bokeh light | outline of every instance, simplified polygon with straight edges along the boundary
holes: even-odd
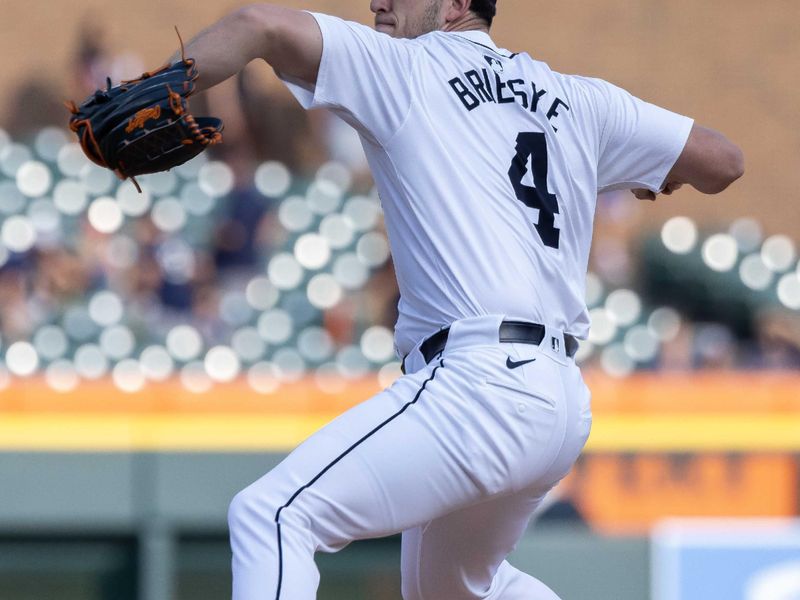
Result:
[[[88,192],[85,185],[81,181],[65,179],[58,182],[54,188],[53,197],[53,201],[57,209],[62,213],[68,215],[78,215],[84,211],[88,203],[89,199]]]
[[[628,354],[622,344],[617,343],[607,347],[602,352],[600,361],[602,367],[605,372],[614,377],[621,378],[629,376],[635,369],[635,365],[634,361]]]
[[[12,215],[20,212],[27,203],[27,199],[12,181],[0,181],[0,212],[8,215]]]
[[[800,277],[797,273],[793,272],[783,276],[778,283],[777,291],[778,297],[781,303],[788,308],[794,310],[800,310]]]
[[[142,350],[139,359],[140,370],[147,379],[155,381],[164,381],[172,375],[175,367],[172,357],[164,347],[159,345],[151,345]]]
[[[313,375],[315,384],[320,391],[326,394],[337,394],[346,390],[348,383],[344,378],[340,376],[336,363],[329,362],[321,365],[315,370]]]
[[[346,201],[343,209],[343,213],[350,221],[356,231],[363,232],[368,231],[376,227],[380,219],[381,213],[381,209],[378,202],[370,198],[363,196],[355,196]]]
[[[170,354],[176,359],[183,362],[191,361],[198,357],[203,349],[203,340],[199,332],[193,326],[184,324],[173,327],[168,333],[166,337],[166,347]]]
[[[146,379],[139,363],[133,359],[125,359],[116,364],[112,370],[112,381],[117,388],[126,393],[135,393],[143,389],[146,384]]]
[[[308,283],[307,292],[308,300],[313,306],[323,310],[331,308],[340,302],[343,294],[341,286],[331,274],[320,274],[313,277]]]
[[[212,348],[205,354],[204,364],[206,372],[212,380],[223,383],[232,381],[239,375],[241,368],[241,364],[237,354],[229,347],[220,345]]]
[[[213,209],[215,205],[215,198],[202,189],[197,182],[190,182],[182,187],[180,194],[180,200],[184,208],[188,214],[198,217],[202,217],[208,215]]]
[[[136,188],[133,183],[129,181],[125,181],[120,184],[117,190],[116,195],[117,202],[120,209],[126,216],[133,217],[140,217],[147,213],[151,206],[152,199],[149,189],[143,188],[141,194]]]
[[[100,166],[91,163],[82,167],[79,176],[80,180],[91,195],[96,196],[110,194],[117,179],[112,172]]]
[[[256,170],[254,177],[254,182],[256,187],[261,194],[267,197],[277,198],[282,196],[288,192],[291,186],[292,180],[291,174],[285,165],[277,161],[269,161],[261,164]]]
[[[330,259],[331,255],[330,247],[326,238],[316,234],[309,233],[300,236],[296,242],[294,248],[294,255],[298,263],[308,270],[316,270],[325,266]]]
[[[182,203],[175,198],[167,197],[156,202],[151,211],[151,219],[158,229],[166,233],[173,233],[181,230],[187,223],[187,215]]]
[[[370,365],[368,360],[361,351],[360,347],[351,345],[347,345],[338,351],[336,357],[336,363],[339,373],[344,377],[348,379],[355,379],[363,377],[370,371]]]
[[[287,312],[281,309],[275,309],[265,312],[258,318],[257,329],[262,338],[269,343],[275,345],[279,345],[287,341],[291,335],[293,330],[293,321],[291,315]]]
[[[253,365],[247,372],[247,381],[251,388],[260,394],[273,394],[280,388],[281,382],[277,368],[270,362],[260,362]]]
[[[338,214],[333,214],[325,216],[319,226],[319,232],[331,248],[338,250],[348,247],[352,242],[354,238],[354,230],[351,221],[348,217]]]
[[[625,327],[637,321],[641,313],[642,305],[641,301],[637,294],[631,290],[625,289],[619,289],[610,293],[606,299],[605,306],[608,315],[617,325]]]
[[[590,311],[591,328],[589,334],[588,339],[592,344],[602,346],[607,344],[613,340],[617,332],[617,325],[615,321],[604,308],[595,308]]]
[[[57,157],[57,164],[60,171],[65,177],[78,177],[85,166],[91,164],[84,154],[82,149],[78,143],[69,143],[59,149]]]
[[[32,153],[25,145],[12,142],[3,147],[0,151],[0,170],[7,176],[11,178],[15,178],[18,170],[26,163],[32,160]]]
[[[35,137],[34,144],[34,148],[39,157],[48,162],[56,162],[60,152],[63,147],[68,144],[69,140],[66,133],[61,128],[50,126],[41,129]]]
[[[18,169],[16,173],[16,183],[19,190],[26,196],[33,198],[40,197],[45,194],[50,190],[52,183],[52,175],[47,165],[41,162],[35,161],[29,161],[22,164]]]
[[[37,234],[29,218],[21,215],[17,215],[9,217],[4,221],[0,230],[0,238],[5,247],[14,252],[21,253],[26,252],[32,248],[36,242]]]
[[[362,336],[360,344],[361,350],[365,357],[369,360],[376,363],[383,363],[391,359],[395,356],[394,349],[394,337],[392,333],[388,328],[381,326],[374,326],[367,329]]]
[[[315,217],[308,202],[304,198],[297,196],[292,196],[281,202],[278,211],[278,218],[281,224],[287,231],[294,232],[299,232],[306,231],[314,224]]]
[[[333,183],[340,190],[345,191],[349,189],[352,183],[352,174],[345,164],[335,161],[329,161],[321,166],[316,173],[316,179],[319,181],[327,181]]]
[[[217,198],[225,196],[233,189],[234,183],[234,174],[232,170],[226,163],[219,161],[212,161],[201,166],[198,175],[198,183],[201,189],[207,194],[213,198]]]
[[[275,288],[267,277],[255,277],[246,286],[245,296],[248,303],[256,310],[264,311],[274,307],[279,299],[280,295],[277,289]]]
[[[155,196],[165,196],[173,194],[178,184],[178,177],[171,171],[166,171],[144,175],[137,178],[144,192],[145,189]]]
[[[703,260],[708,267],[715,271],[722,272],[729,271],[735,266],[738,256],[738,248],[736,242],[733,237],[728,234],[715,234],[708,238],[704,243],[702,247],[702,254]]]
[[[273,353],[272,362],[276,368],[279,379],[283,382],[294,382],[300,380],[306,372],[306,363],[298,351],[292,348],[283,348]]]
[[[634,360],[640,363],[647,363],[655,359],[658,353],[660,344],[659,340],[650,330],[646,325],[636,325],[626,332],[624,340],[624,347],[627,354]]]
[[[79,305],[72,305],[64,313],[62,319],[62,324],[69,337],[77,341],[85,341],[95,336],[99,328],[97,324],[91,317],[86,307]]]
[[[61,228],[61,216],[55,206],[50,199],[45,198],[41,198],[32,201],[29,205],[27,211],[27,216],[31,224],[37,233],[37,237],[45,237],[52,236],[56,238],[60,237],[62,233]]]
[[[245,293],[238,291],[229,291],[224,293],[220,301],[219,308],[220,317],[228,324],[237,327],[242,325],[250,321],[253,315],[253,309],[247,299]]]
[[[773,272],[764,262],[760,254],[751,254],[743,259],[739,266],[739,274],[742,281],[748,288],[755,290],[765,290],[770,286],[774,278]]]
[[[740,253],[747,253],[752,252],[758,248],[762,239],[762,230],[758,222],[750,218],[739,218],[732,223],[728,231],[735,240],[739,249]]]
[[[402,377],[401,364],[400,362],[395,361],[386,364],[379,369],[378,376],[379,385],[383,388],[388,388],[398,379]]]
[[[109,368],[109,362],[107,357],[98,345],[94,344],[85,344],[76,349],[73,359],[77,373],[83,378],[93,380],[101,379],[107,373]]]
[[[668,220],[662,228],[661,237],[663,244],[672,252],[678,254],[686,254],[692,251],[696,245],[698,237],[697,227],[693,221],[687,217],[677,216]]]
[[[208,375],[202,362],[196,361],[187,364],[181,369],[180,376],[180,380],[183,387],[188,391],[195,394],[202,394],[210,391],[213,387],[213,381]]]
[[[69,346],[69,342],[63,329],[55,325],[45,325],[37,330],[33,337],[33,344],[38,354],[44,359],[49,361],[53,361],[60,358],[66,354]]]
[[[5,360],[8,370],[13,374],[22,377],[26,377],[32,375],[37,369],[39,365],[39,356],[34,346],[28,342],[23,341],[19,341],[12,344],[6,351]]]
[[[234,332],[231,338],[231,347],[243,362],[253,363],[261,359],[267,350],[267,344],[259,333],[257,329],[253,327],[244,327]]]
[[[761,249],[761,257],[766,266],[778,273],[788,270],[793,264],[797,256],[795,246],[793,242],[788,236],[782,235],[774,235],[765,240]]]
[[[375,268],[384,264],[388,259],[390,255],[389,243],[383,234],[376,232],[371,232],[363,235],[359,240],[357,244],[357,255],[364,264],[370,267]]]
[[[45,381],[48,386],[55,391],[61,393],[67,393],[72,391],[78,387],[80,380],[73,364],[69,360],[63,359],[59,359],[49,364],[45,370]]]
[[[89,303],[88,308],[89,316],[98,324],[102,326],[109,326],[117,323],[123,318],[124,308],[121,299],[115,293],[105,290],[94,294]]]
[[[267,273],[270,281],[274,286],[280,290],[287,290],[295,288],[299,285],[303,277],[303,271],[301,266],[293,256],[287,253],[279,253],[272,258],[269,263],[267,269]]]
[[[124,219],[123,214],[117,202],[112,197],[101,197],[94,200],[90,205],[88,211],[88,219],[93,228],[101,233],[108,234],[116,232],[122,226]]]
[[[103,330],[99,338],[99,345],[104,354],[113,360],[118,361],[128,357],[133,353],[136,343],[135,337],[132,331],[126,325],[114,325]]]
[[[342,190],[334,182],[327,180],[315,180],[308,188],[306,194],[306,198],[312,211],[317,214],[323,215],[328,214],[338,209],[342,198]]]
[[[334,351],[334,346],[331,337],[326,330],[320,327],[308,327],[301,332],[298,337],[297,344],[298,350],[304,358],[312,362],[321,363],[330,358]]]
[[[653,335],[662,342],[669,342],[676,338],[681,329],[681,318],[678,312],[674,309],[670,307],[660,307],[652,312],[648,319],[647,325]]]
[[[332,273],[335,280],[346,290],[356,290],[361,288],[365,285],[369,278],[369,268],[353,253],[345,253],[335,259]]]
[[[200,153],[189,161],[173,169],[172,171],[184,179],[188,180],[197,179],[203,166],[208,163],[208,156],[204,153]]]

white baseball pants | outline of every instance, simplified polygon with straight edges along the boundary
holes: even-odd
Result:
[[[402,532],[402,592],[404,600],[559,600],[556,594],[536,579],[515,569],[505,560],[525,530],[532,513],[547,492],[566,475],[586,442],[591,424],[589,394],[576,364],[565,356],[563,334],[549,330],[541,346],[497,342],[502,315],[461,320],[452,325],[444,353],[426,365],[418,348],[405,361],[409,373],[369,400],[349,410],[301,444],[280,465],[235,496],[229,508],[234,600],[314,600],[320,577],[314,562],[315,551],[334,552],[354,541]]]

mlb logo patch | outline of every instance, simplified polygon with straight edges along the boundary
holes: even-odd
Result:
[[[501,61],[496,58],[488,56],[485,56],[484,58],[491,68],[498,74],[502,74],[504,71],[504,67]]]

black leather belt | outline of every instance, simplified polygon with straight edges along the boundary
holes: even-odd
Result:
[[[546,330],[544,325],[534,323],[513,321],[503,321],[499,328],[499,342],[540,345],[544,338]],[[444,350],[448,339],[450,327],[446,327],[428,338],[420,345],[420,350],[426,363],[429,363]],[[564,334],[565,354],[572,359],[579,348],[579,342],[573,335]],[[557,344],[559,339],[555,338],[550,343]]]

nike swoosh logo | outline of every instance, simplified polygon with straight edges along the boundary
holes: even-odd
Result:
[[[515,362],[509,356],[507,359],[506,366],[510,369],[515,369],[529,363],[534,362],[536,358],[528,360],[521,361]]]

